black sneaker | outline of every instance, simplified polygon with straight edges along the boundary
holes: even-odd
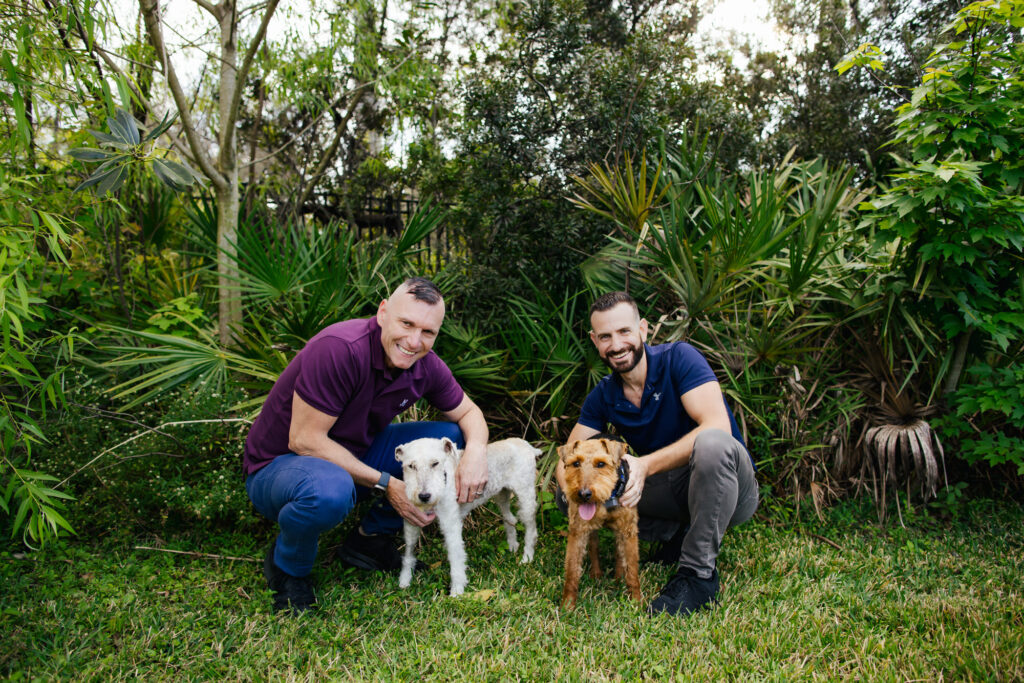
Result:
[[[700,578],[693,570],[687,567],[680,567],[675,574],[667,583],[659,595],[651,604],[648,610],[651,614],[665,613],[674,615],[685,616],[702,609],[709,608],[712,604],[717,603],[717,595],[719,588],[719,580],[717,569],[713,570],[712,575],[709,579]]]
[[[392,573],[400,571],[402,561],[402,557],[397,547],[395,535],[363,535],[356,528],[348,536],[337,552],[337,556],[344,566],[366,570]]]
[[[297,577],[287,574],[276,565],[273,558],[276,541],[271,544],[264,561],[264,575],[273,594],[273,611],[278,612],[286,610],[292,614],[298,614],[311,608],[316,602],[311,580],[308,576],[302,577]]]

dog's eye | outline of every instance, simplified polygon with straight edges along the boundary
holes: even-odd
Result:
[[[415,465],[413,464],[408,464],[407,463],[406,468],[412,471],[416,471],[417,469]]]
[[[606,467],[606,463],[604,462],[598,461],[600,462],[595,463],[595,467],[600,469]]]
[[[581,466],[581,461],[577,460],[572,463],[571,466],[575,468],[580,468]]]
[[[434,462],[431,462],[430,467],[433,469],[438,468],[436,467],[440,464],[436,461],[432,461]]]

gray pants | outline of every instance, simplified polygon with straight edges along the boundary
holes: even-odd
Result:
[[[723,537],[728,528],[745,522],[752,517],[759,504],[758,487],[750,458],[744,446],[727,432],[710,428],[697,436],[690,462],[685,466],[648,477],[639,505],[641,538],[666,540],[680,528],[689,525],[683,540],[679,564],[693,570],[703,578],[709,578],[715,567]],[[564,498],[559,491],[558,503],[565,511]]]

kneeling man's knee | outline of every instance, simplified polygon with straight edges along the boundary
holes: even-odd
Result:
[[[342,485],[321,487],[312,501],[315,510],[312,514],[317,519],[319,528],[329,529],[341,523],[353,508],[356,502],[356,494],[354,485],[349,481],[347,486],[344,482],[338,482]]]
[[[741,454],[742,450],[741,444],[729,433],[719,429],[707,429],[700,432],[695,439],[691,466],[697,468],[715,467],[731,463]]]

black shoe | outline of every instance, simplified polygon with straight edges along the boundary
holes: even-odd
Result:
[[[363,535],[356,529],[351,532],[337,552],[337,556],[344,566],[366,570],[393,573],[400,570],[402,562],[402,557],[398,550],[396,543],[396,537],[392,535]]]
[[[717,595],[719,588],[719,580],[717,569],[713,570],[712,575],[709,579],[700,578],[693,570],[687,567],[680,567],[648,609],[649,613],[654,614],[663,612],[674,615],[685,616],[702,609],[709,608],[712,604],[717,603]]]
[[[286,610],[293,614],[298,614],[311,608],[316,602],[311,580],[308,576],[302,577],[297,577],[287,574],[276,565],[273,558],[276,541],[271,544],[264,561],[264,575],[273,594],[273,611],[278,612]]]

